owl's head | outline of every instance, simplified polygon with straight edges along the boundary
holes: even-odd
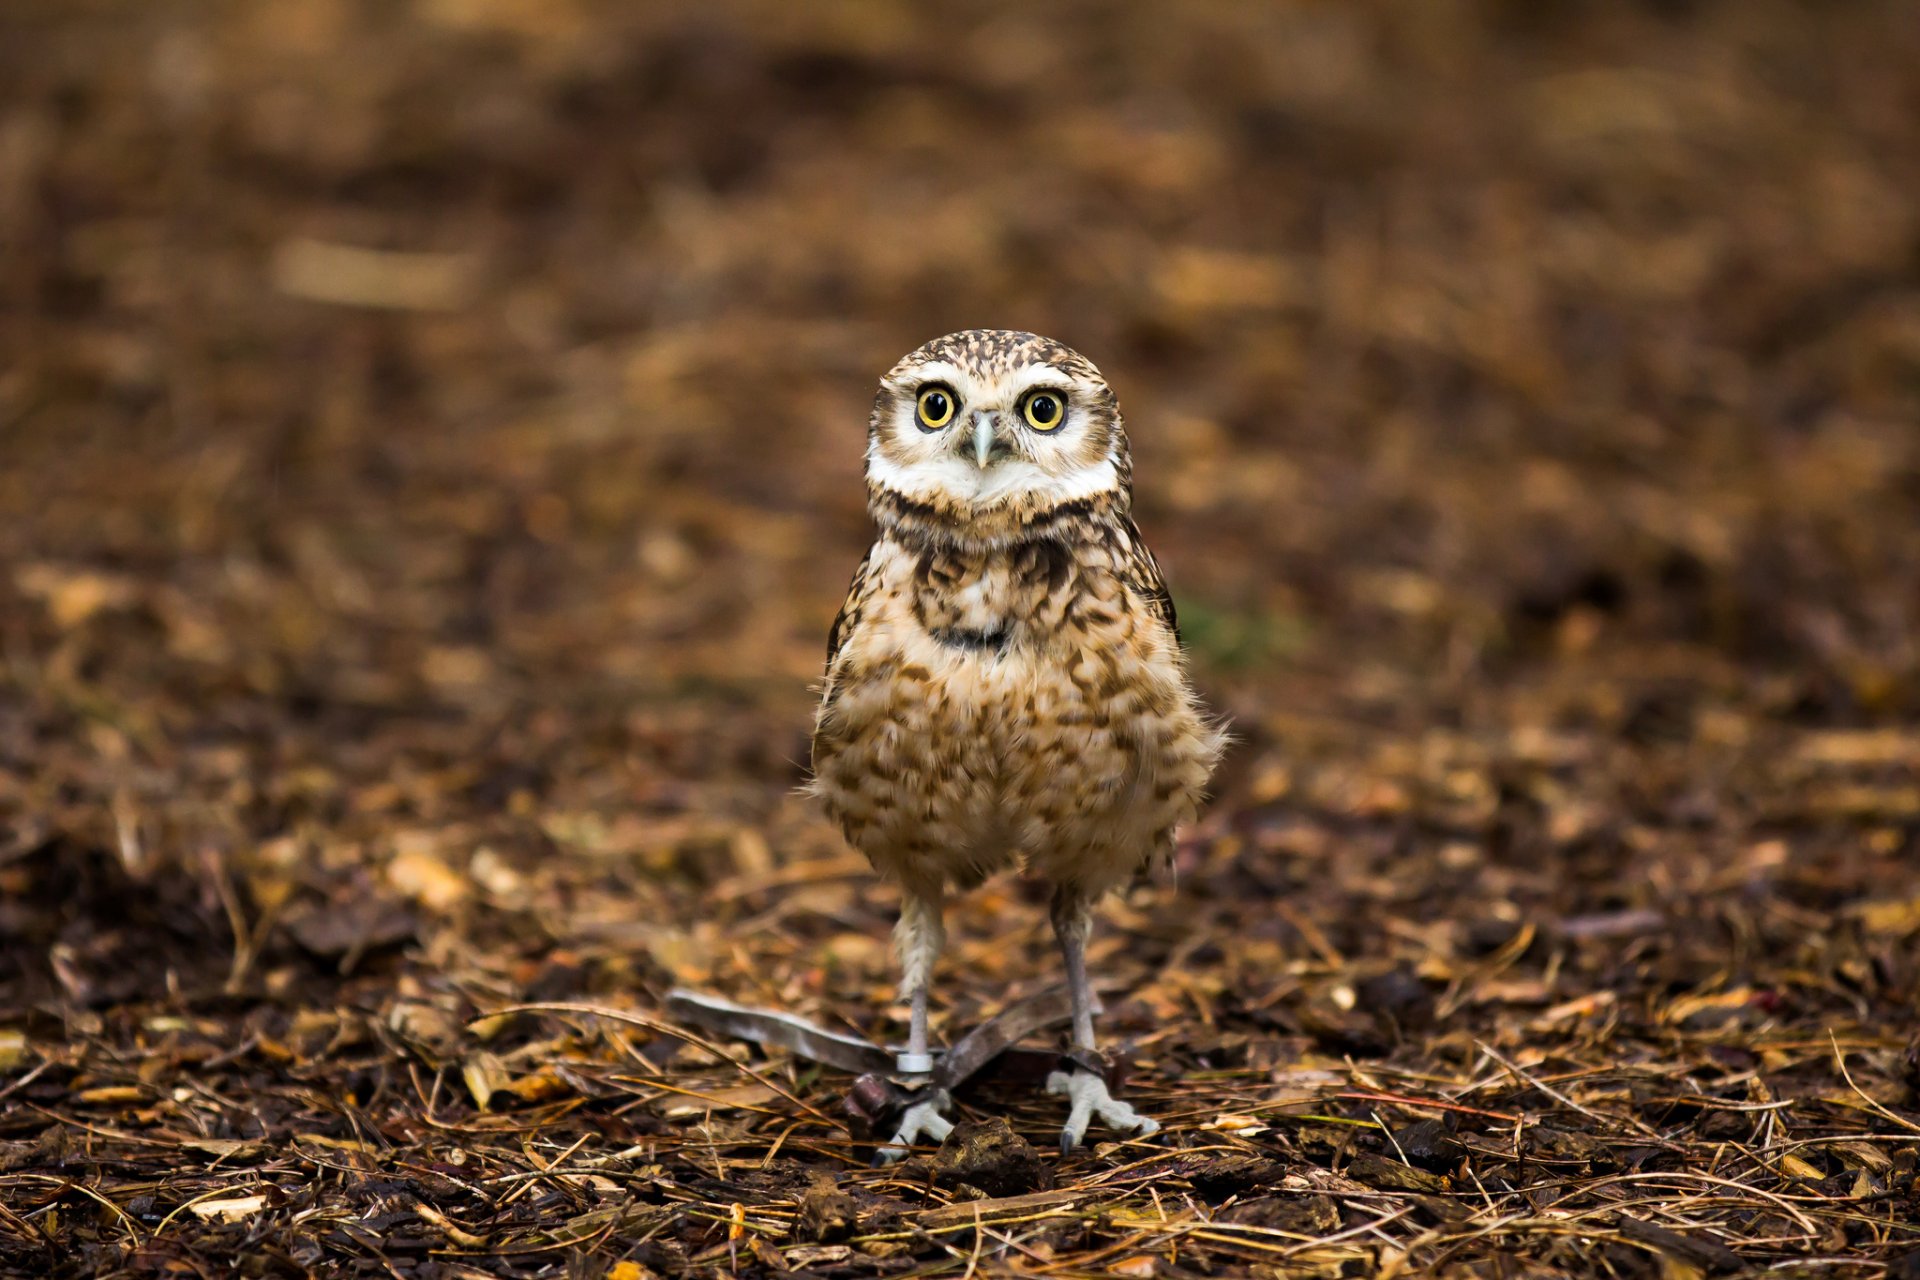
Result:
[[[1091,361],[1056,341],[1030,333],[1000,330],[967,330],[936,339],[903,358],[881,381],[870,422],[867,473],[871,503],[882,524],[906,522],[952,541],[1014,541],[1061,512],[1104,503],[1124,513],[1130,503],[1131,471],[1123,425],[1114,394]]]

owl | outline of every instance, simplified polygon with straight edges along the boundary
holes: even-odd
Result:
[[[1151,863],[1171,855],[1177,829],[1193,818],[1225,739],[1188,684],[1172,599],[1131,515],[1131,460],[1116,397],[1092,363],[1061,343],[1026,332],[974,329],[939,338],[905,357],[881,380],[870,419],[866,457],[867,500],[878,533],[830,630],[823,695],[814,721],[811,788],[851,843],[903,891],[895,937],[910,1014],[909,1045],[896,1064],[903,1076],[929,1073],[928,992],[943,939],[943,899],[1016,865],[1051,888],[1051,915],[1072,1003],[1071,1047],[1047,1088],[1069,1102],[1061,1150],[1076,1148],[1094,1116],[1120,1132],[1151,1133],[1158,1125],[1110,1094],[1094,1033],[1095,1002],[1084,954],[1096,902]],[[885,1155],[948,1132],[945,1097],[932,1090],[909,1108]]]

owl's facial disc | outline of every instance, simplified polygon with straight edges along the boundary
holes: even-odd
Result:
[[[1031,336],[979,331],[940,341],[906,358],[883,378],[872,419],[867,462],[868,481],[877,490],[940,511],[963,527],[970,521],[1020,519],[1102,493],[1125,495],[1125,440],[1111,391],[1092,366],[1069,350]]]

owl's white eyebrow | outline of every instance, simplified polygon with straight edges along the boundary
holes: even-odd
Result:
[[[895,385],[903,389],[916,389],[932,383],[956,387],[963,378],[961,371],[956,367],[946,362],[934,362],[914,367],[893,381]]]
[[[1009,389],[1016,397],[1031,391],[1042,388],[1070,395],[1077,389],[1074,381],[1061,371],[1046,365],[1036,365],[1018,372],[1009,384]]]

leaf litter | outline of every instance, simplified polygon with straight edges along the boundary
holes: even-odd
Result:
[[[76,6],[25,0],[0,17],[0,787],[0,1272],[39,1276],[673,1277],[703,1275],[1909,1275],[1920,1269],[1920,897],[1920,537],[1920,33],[1908,6],[1385,4],[988,9],[504,0]],[[682,984],[884,1043],[902,1029],[886,942],[894,902],[796,791],[823,635],[866,537],[859,454],[873,376],[930,335],[982,321],[1060,334],[1115,377],[1137,438],[1140,516],[1181,600],[1197,677],[1240,741],[1170,880],[1134,886],[1106,910],[1091,955],[1133,1098],[1165,1131],[1057,1158],[1058,1109],[1017,1054],[962,1091],[956,1140],[876,1170],[839,1109],[847,1074],[673,1027],[663,1003]],[[935,1026],[948,1042],[1057,976],[1035,890],[1007,880],[955,904]]]

